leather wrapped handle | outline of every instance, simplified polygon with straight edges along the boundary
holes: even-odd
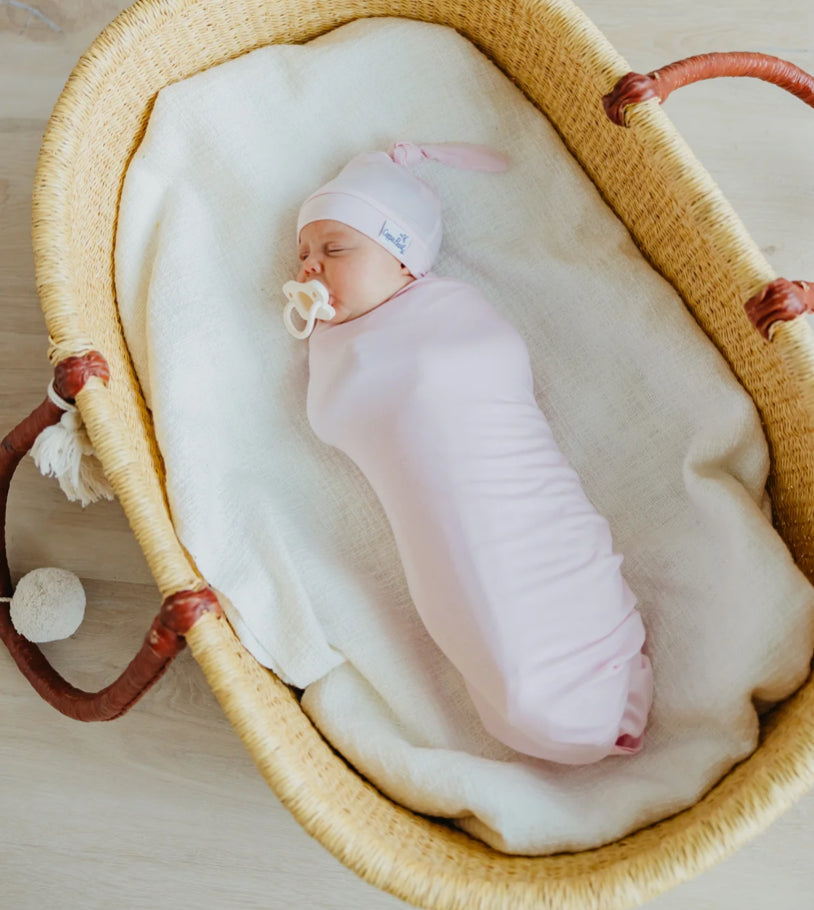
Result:
[[[814,77],[790,62],[769,55],[745,52],[699,54],[676,62],[646,74],[630,73],[622,77],[611,92],[602,99],[606,114],[617,125],[625,126],[625,107],[655,98],[662,104],[675,89],[706,79],[721,77],[753,77],[780,86],[814,108]]]
[[[57,673],[37,646],[17,633],[11,621],[9,603],[0,603],[0,636],[21,671],[40,695],[62,713],[74,719],[85,721],[112,720],[126,713],[163,674],[171,661],[185,646],[184,635],[204,611],[221,614],[220,604],[210,588],[195,592],[181,592],[166,598],[138,653],[118,679],[99,692],[91,693],[75,688]],[[58,422],[63,412],[47,397],[36,409],[5,437],[0,445],[0,509],[3,515],[0,530],[0,596],[10,598],[13,593],[6,549],[5,526],[9,488],[15,470],[42,430]],[[58,365],[55,372],[55,389],[64,400],[72,401],[89,376],[98,376],[106,382],[110,376],[106,362],[96,351],[82,357],[69,358]]]
[[[656,98],[661,104],[677,88],[706,79],[720,77],[753,77],[778,85],[814,108],[814,77],[792,63],[770,55],[747,52],[730,52],[698,55],[675,62],[647,74],[630,73],[619,79],[613,90],[602,98],[603,107],[610,120],[620,126],[627,127],[626,111],[628,106]],[[770,340],[772,326],[779,321],[788,321],[808,312],[814,312],[814,285],[808,282],[794,281],[778,278],[746,302],[745,309],[750,320],[765,339]]]

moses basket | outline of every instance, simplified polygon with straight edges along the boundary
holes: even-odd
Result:
[[[715,55],[648,76],[636,76],[586,18],[566,0],[433,0],[141,0],[107,27],[77,64],[51,116],[41,147],[33,203],[33,238],[38,289],[48,327],[57,392],[78,406],[95,450],[148,561],[164,603],[138,655],[117,681],[96,695],[75,690],[51,669],[37,648],[14,632],[4,604],[0,632],[20,667],[40,693],[66,714],[79,719],[111,719],[123,713],[160,675],[173,655],[187,643],[216,696],[271,788],[309,834],[365,880],[417,906],[450,910],[549,908],[584,910],[634,907],[709,867],[763,829],[814,782],[814,682],[809,682],[762,719],[759,747],[690,809],[596,850],[532,858],[502,854],[446,824],[412,813],[383,796],[335,753],[301,709],[295,693],[248,654],[223,616],[213,593],[176,537],[165,494],[162,458],[117,315],[113,268],[118,204],[128,163],[142,138],[157,92],[171,83],[270,43],[303,43],[359,17],[403,16],[453,27],[493,61],[545,115],[629,231],[648,262],[671,283],[757,405],[772,453],[769,486],[776,527],[805,576],[814,582],[814,445],[814,343],[804,314],[810,303],[810,286],[777,278],[715,185],[676,133],[659,104],[674,85],[716,74],[760,75],[813,102],[812,79],[772,58]],[[3,511],[12,471],[43,428],[58,421],[61,411],[48,399],[5,439],[2,453]],[[3,544],[3,596],[13,593]]]

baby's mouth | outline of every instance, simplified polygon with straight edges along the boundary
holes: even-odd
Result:
[[[334,296],[327,284],[320,278],[315,279],[323,286],[328,293],[328,304],[332,306],[334,305]]]

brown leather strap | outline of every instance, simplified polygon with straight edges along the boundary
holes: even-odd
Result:
[[[57,423],[64,412],[47,397],[37,408],[4,438],[0,444],[0,513],[3,519],[0,529],[0,596],[10,597],[12,593],[11,579],[6,554],[5,520],[8,496],[11,480],[19,463],[33,445],[38,435],[46,428]]]
[[[189,591],[179,592],[166,598],[162,606],[159,618],[166,628],[179,635],[186,635],[198,619],[205,613],[211,612],[221,616],[222,612],[218,599],[211,589],[207,588],[197,592]]]
[[[778,321],[788,321],[808,312],[814,312],[814,287],[811,283],[799,281],[792,282],[781,277],[766,286],[763,291],[751,298],[745,305],[746,314],[764,338],[769,339],[771,326]]]
[[[615,124],[626,126],[625,112],[628,105],[655,98],[661,103],[677,88],[700,80],[722,76],[742,76],[759,78],[779,86],[814,108],[814,77],[793,64],[776,57],[756,53],[734,52],[698,55],[671,64],[645,75],[630,73],[620,79],[612,91],[601,99],[606,113]],[[774,322],[791,320],[806,312],[814,312],[814,288],[810,283],[777,278],[745,304],[746,314],[764,338],[769,340],[771,327]]]
[[[181,592],[166,599],[138,653],[118,679],[97,693],[88,693],[73,687],[54,670],[37,646],[18,634],[11,621],[9,604],[0,603],[0,636],[20,669],[38,693],[53,706],[71,718],[84,721],[110,720],[121,716],[162,676],[171,660],[185,645],[183,636],[204,612],[221,612],[216,596],[209,588],[196,592]],[[47,397],[44,402],[3,439],[0,449],[0,508],[2,512],[2,536],[0,540],[0,596],[11,597],[13,592],[6,553],[5,528],[7,502],[10,483],[17,466],[43,429],[58,422],[64,412]],[[84,356],[69,358],[58,365],[55,371],[55,391],[66,400],[73,400],[90,376],[98,376],[107,382],[109,378],[107,364],[97,351]]]
[[[75,688],[56,672],[36,645],[19,635],[12,626],[8,604],[0,604],[0,636],[23,674],[38,693],[55,708],[70,718],[86,722],[113,720],[123,715],[161,678],[171,661],[186,646],[183,636],[167,626],[162,617],[171,617],[173,613],[173,602],[179,600],[186,603],[185,619],[198,618],[206,612],[213,612],[220,617],[221,609],[214,593],[208,588],[198,592],[181,592],[166,599],[159,616],[155,618],[139,651],[119,678],[99,692],[91,693]],[[192,626],[193,620],[188,623],[186,631]]]
[[[814,77],[790,62],[765,54],[741,52],[703,54],[684,59],[647,74],[630,73],[620,79],[612,91],[602,99],[605,112],[613,122],[623,126],[627,125],[624,116],[626,106],[655,98],[661,103],[677,88],[702,80],[724,76],[758,78],[779,86],[814,108]]]
[[[92,351],[84,355],[69,357],[59,363],[55,368],[54,388],[58,395],[70,403],[74,403],[75,397],[90,377],[95,376],[101,378],[106,385],[110,377],[108,364],[100,352]]]
[[[184,647],[185,641],[174,633],[168,633],[157,617],[136,656],[117,680],[99,692],[90,693],[75,688],[56,672],[37,646],[18,634],[11,623],[8,604],[3,604],[0,610],[0,636],[23,674],[42,698],[66,716],[80,721],[96,721],[111,720],[121,716],[161,677],[172,659]]]

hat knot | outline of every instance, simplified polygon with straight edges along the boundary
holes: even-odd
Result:
[[[464,143],[418,144],[405,142],[394,142],[388,153],[395,163],[409,167],[424,159],[431,159],[453,167],[469,170],[499,172],[507,170],[509,163],[509,156],[483,145]]]

